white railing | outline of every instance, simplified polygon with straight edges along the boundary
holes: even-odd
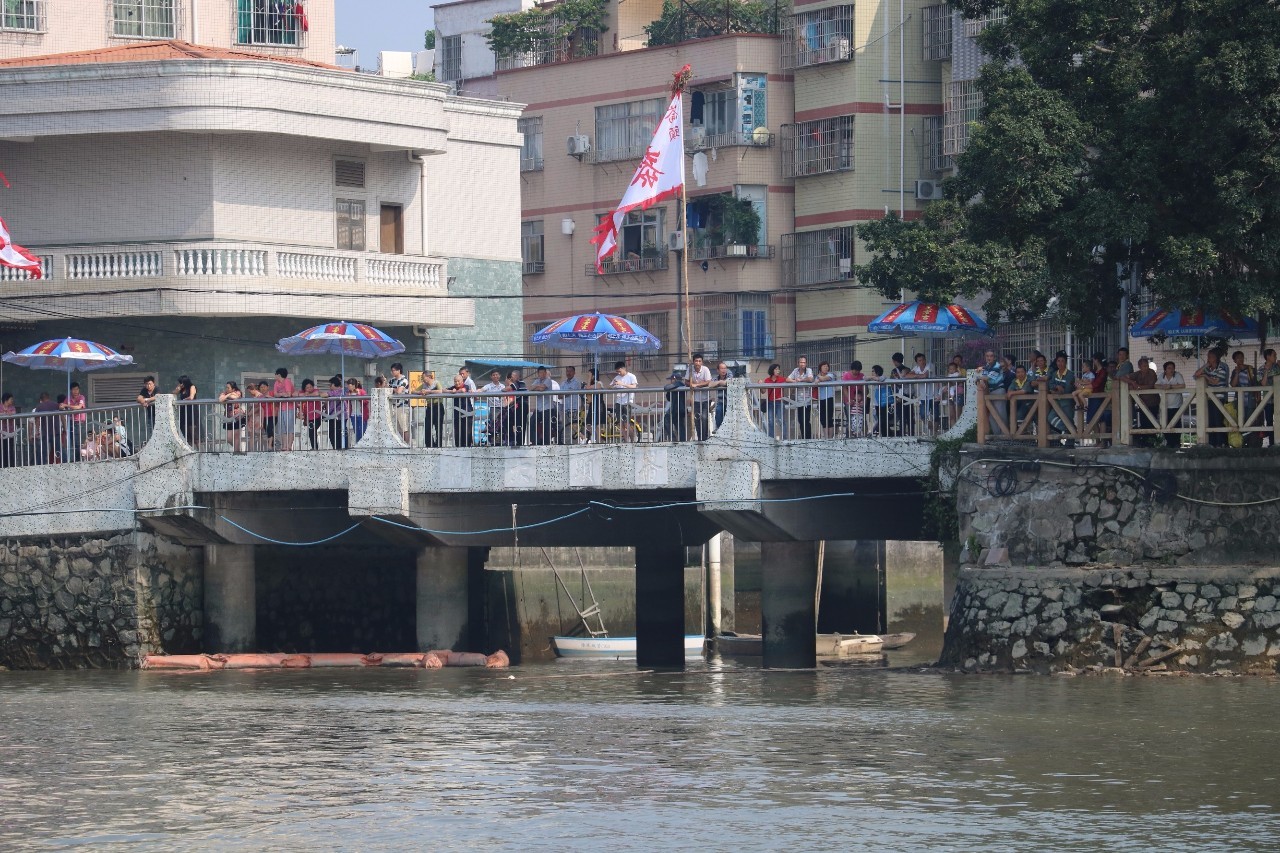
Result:
[[[444,282],[442,275],[444,265],[439,263],[392,260],[371,259],[366,262],[366,276],[369,282],[384,284],[417,285],[435,288],[441,287]]]
[[[181,276],[266,276],[267,251],[263,250],[236,248],[200,248],[198,249],[179,249],[175,251],[177,274]]]
[[[6,266],[0,266],[0,282],[16,282],[32,280],[31,274],[25,270],[21,270]],[[38,256],[40,263],[43,280],[48,280],[52,274],[52,256]]]
[[[68,254],[65,260],[66,278],[70,280],[158,277],[163,274],[162,254],[158,251],[125,251],[117,252],[86,254]]]
[[[276,274],[282,278],[319,280],[343,282],[355,282],[357,278],[356,258],[333,255],[287,252],[278,252],[277,257],[277,265]]]

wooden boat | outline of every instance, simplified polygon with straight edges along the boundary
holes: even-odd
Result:
[[[555,636],[550,639],[552,647],[558,657],[573,658],[613,659],[617,660],[636,658],[636,637],[585,637]],[[686,635],[684,641],[685,657],[698,657],[702,655],[705,639],[703,635]]]
[[[900,648],[914,638],[914,634],[907,633],[883,635],[818,634],[815,640],[818,657],[843,657],[861,654],[876,654],[883,650]],[[763,656],[763,643],[761,635],[726,632],[715,638],[715,647],[718,654],[730,656]]]

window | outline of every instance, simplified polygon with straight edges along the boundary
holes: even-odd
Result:
[[[1002,7],[997,7],[975,19],[964,21],[964,33],[966,37],[974,38],[981,34],[989,25],[1002,22],[1007,19],[1007,11]]]
[[[113,22],[113,35],[122,37],[143,38],[172,39],[176,37],[174,0],[113,0],[112,6]]]
[[[440,82],[454,82],[462,79],[461,62],[461,34],[452,36],[445,36],[440,39]]]
[[[952,56],[952,11],[950,6],[946,4],[923,7],[923,59],[928,60],[941,61],[950,60]]]
[[[774,311],[770,293],[742,293],[735,295],[708,296],[703,298],[699,325],[704,345],[716,344],[717,358],[769,358],[773,356]]]
[[[693,150],[749,145],[765,147],[772,144],[772,135],[767,132],[767,75],[751,73],[737,73],[734,80],[691,92],[690,124],[686,129],[686,144]]]
[[[543,220],[535,220],[521,223],[521,243],[523,274],[539,274],[544,272],[545,268],[543,251],[544,245]]]
[[[601,265],[604,275],[628,272],[641,272],[668,269],[668,253],[663,225],[665,216],[663,208],[653,208],[647,211],[632,211],[628,213],[618,236],[618,246],[613,259],[604,261]],[[586,271],[588,275],[599,275],[594,264],[587,264]],[[612,213],[597,216],[597,222],[602,222]]]
[[[927,173],[939,173],[947,171],[952,168],[953,164],[952,158],[943,153],[943,116],[925,116],[923,123],[923,137],[921,170]]]
[[[518,129],[523,136],[520,167],[520,171],[541,171],[543,167],[543,133],[541,116],[518,119]]]
[[[630,319],[643,328],[663,343],[662,349],[656,351],[648,350],[631,358],[630,369],[634,371],[643,371],[658,370],[669,371],[670,365],[666,363],[670,355],[663,356],[663,350],[670,351],[670,342],[668,320],[670,315],[666,312],[628,314]],[[605,359],[601,358],[601,363],[604,364]]]
[[[341,159],[335,161],[335,185],[339,187],[357,188],[364,189],[366,176],[366,166],[364,162],[356,160],[347,160]]]
[[[365,247],[365,202],[362,200],[338,198],[336,202],[336,248],[341,249],[363,251]]]
[[[2,11],[0,15],[0,30],[13,31],[40,32],[45,30],[45,0],[3,0]]]
[[[980,118],[983,105],[983,94],[978,90],[976,80],[951,83],[943,118],[942,153],[948,157],[964,153],[968,145],[971,124]]]
[[[854,137],[854,116],[848,115],[800,123],[784,128],[784,168],[788,177],[795,177],[853,169]]]
[[[854,225],[783,235],[782,252],[784,267],[784,281],[790,284],[802,286],[853,279],[852,268],[855,236]]]
[[[302,46],[303,35],[308,29],[308,21],[302,0],[290,0],[286,3],[279,0],[237,0],[237,18],[236,43],[244,45],[267,45],[297,47]]]
[[[601,162],[623,159],[634,159],[643,154],[654,133],[666,104],[662,98],[614,104],[595,108],[596,148],[596,159]]]
[[[781,62],[783,68],[788,70],[840,61],[847,61],[853,59],[853,40],[852,35],[853,5],[841,5],[790,16],[784,20],[781,43],[782,47]]]

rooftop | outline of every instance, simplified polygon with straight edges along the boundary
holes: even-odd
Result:
[[[286,56],[260,54],[249,51],[198,45],[179,40],[144,42],[104,48],[56,54],[0,60],[0,67],[26,67],[185,59],[238,60],[250,60],[276,62],[289,65],[334,70],[348,70],[335,65]]]

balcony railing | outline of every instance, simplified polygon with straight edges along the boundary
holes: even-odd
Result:
[[[35,250],[42,263],[44,281],[103,281],[129,279],[267,278],[355,285],[368,282],[382,286],[408,286],[417,289],[444,290],[447,279],[447,265],[442,259],[387,255],[371,252],[273,247],[265,245],[208,243],[204,244],[170,244],[79,247],[51,250]],[[32,281],[27,272],[0,266],[0,282],[17,283]]]
[[[522,265],[522,274],[526,275],[535,274],[541,274],[545,272],[545,261],[525,261]]]
[[[603,272],[598,272],[594,264],[587,264],[585,270],[588,275],[608,275],[645,272],[664,270],[668,269],[668,256],[664,253],[653,257],[633,257],[607,260],[601,264]]]
[[[775,256],[775,247],[771,245],[754,245],[730,244],[728,245],[698,246],[693,248],[691,255],[692,260],[708,260],[719,259],[742,260],[771,259]]]
[[[745,146],[765,148],[773,147],[777,136],[765,128],[761,127],[749,132],[734,130],[722,133],[707,133],[701,128],[686,128],[686,152],[691,153],[703,150]]]

